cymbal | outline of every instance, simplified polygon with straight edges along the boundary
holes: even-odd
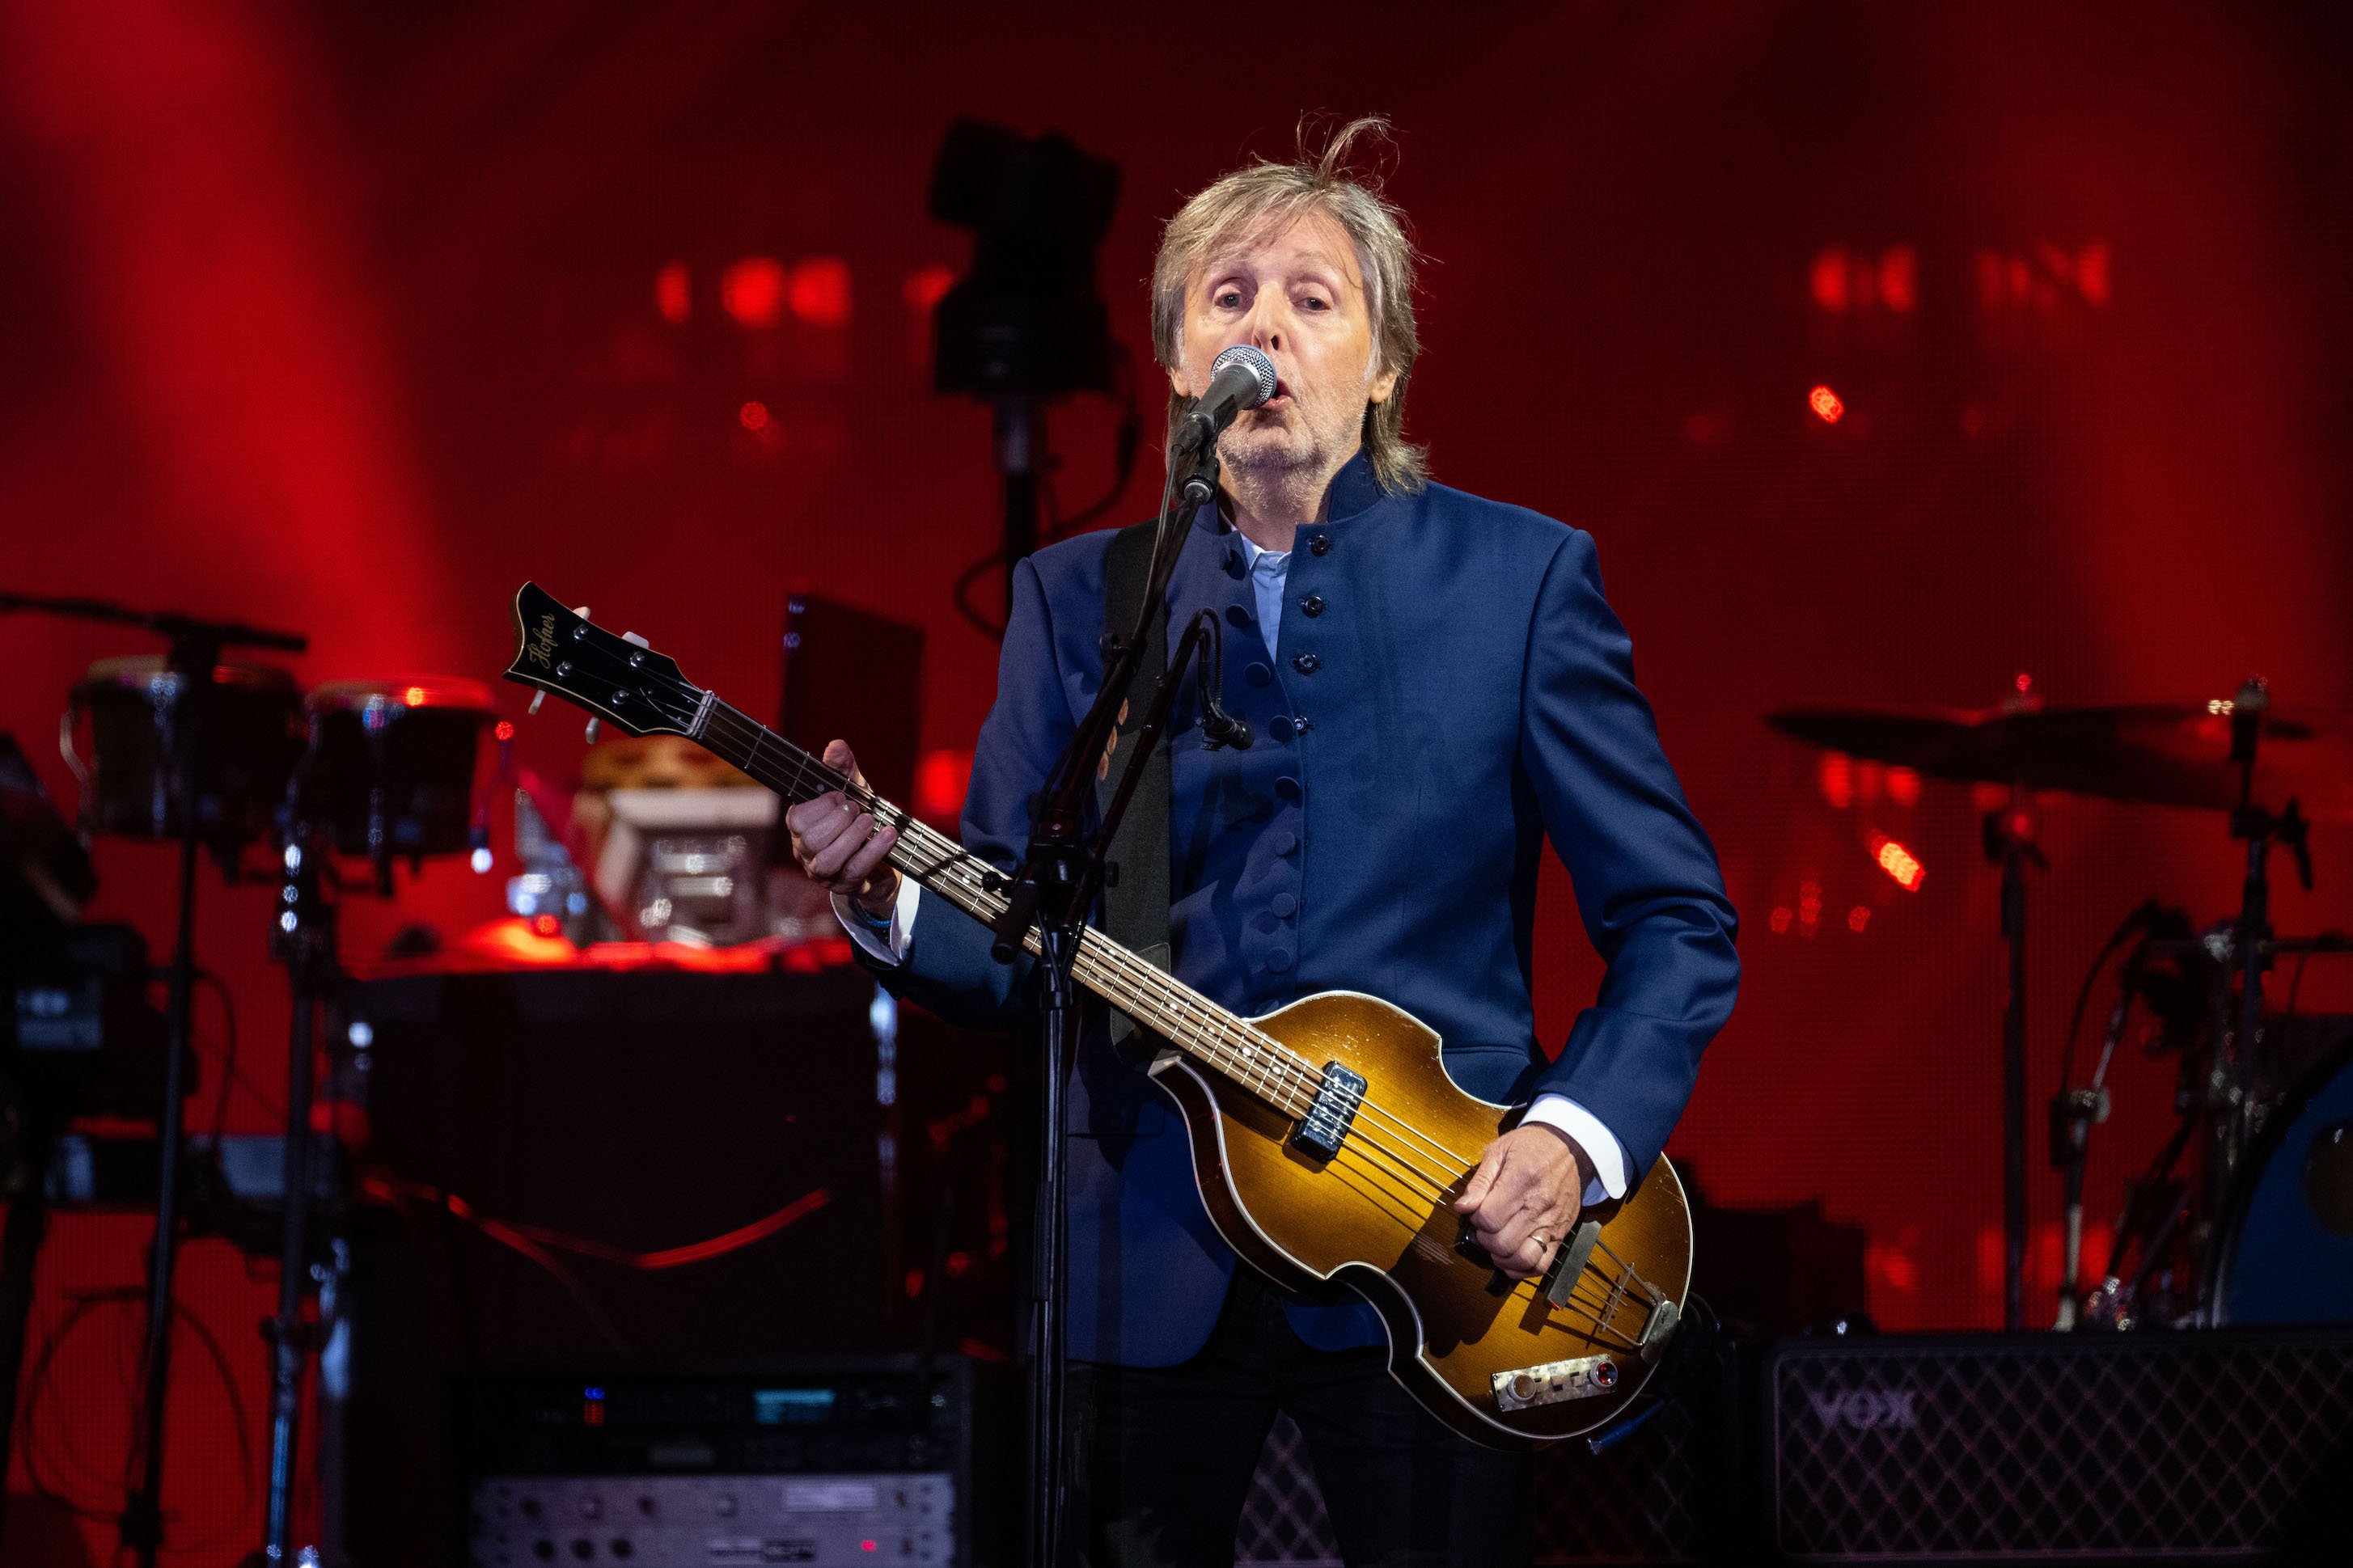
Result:
[[[1962,782],[1989,782],[2112,799],[2202,809],[2230,809],[2240,802],[2241,769],[2230,761],[2232,722],[2228,700],[2209,702],[1969,710],[1921,708],[1791,709],[1767,716],[1775,729],[1817,746],[1915,770],[1926,777]],[[2294,797],[2313,820],[2353,821],[2353,717],[2327,711],[2274,708],[2263,714],[2253,786],[2255,803],[2279,809]]]

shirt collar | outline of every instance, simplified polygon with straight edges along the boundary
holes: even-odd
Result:
[[[1291,552],[1269,552],[1236,530],[1235,538],[1243,552],[1245,570],[1255,571],[1262,558],[1271,556],[1279,563],[1286,564]]]

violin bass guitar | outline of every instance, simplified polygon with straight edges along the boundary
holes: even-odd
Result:
[[[1426,1406],[1469,1438],[1506,1448],[1567,1437],[1605,1425],[1639,1394],[1675,1331],[1690,1284],[1691,1229],[1683,1187],[1663,1158],[1626,1199],[1588,1209],[1538,1279],[1510,1280],[1475,1246],[1451,1204],[1510,1111],[1461,1092],[1442,1069],[1438,1036],[1409,1015],[1369,994],[1326,992],[1253,1019],[1226,1010],[1097,931],[1085,931],[1075,956],[1075,981],[1134,1018],[1157,1039],[1153,1077],[1182,1111],[1200,1193],[1216,1226],[1240,1257],[1281,1284],[1302,1290],[1349,1286],[1373,1305],[1388,1326],[1392,1373]],[[1006,908],[997,869],[681,676],[675,662],[637,639],[604,631],[528,583],[513,602],[518,648],[506,678],[569,700],[630,735],[675,734],[694,741],[797,804],[838,789],[901,832],[891,858],[901,872],[976,920],[990,924]]]

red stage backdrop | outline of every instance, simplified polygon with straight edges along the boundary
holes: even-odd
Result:
[[[1995,702],[2022,672],[2052,702],[2214,697],[2259,669],[2294,703],[2353,708],[2349,123],[2347,29],[2327,9],[2187,5],[1601,5],[1455,11],[1373,3],[1320,15],[1276,5],[1185,27],[1071,4],[866,10],[783,5],[299,6],[265,0],[0,1],[0,585],[289,625],[313,638],[304,680],[419,670],[492,678],[509,655],[507,598],[526,575],[662,647],[754,712],[771,706],[788,584],[926,626],[925,750],[967,752],[993,688],[995,646],[951,606],[951,584],[997,536],[987,411],[928,393],[927,306],[965,261],[967,237],[923,216],[930,156],[958,114],[1064,132],[1125,171],[1101,277],[1158,429],[1143,286],[1158,226],[1187,193],[1251,152],[1285,153],[1302,110],[1386,111],[1399,126],[1390,184],[1426,249],[1423,359],[1407,416],[1443,479],[1590,529],[1666,738],[1744,915],[1745,994],[1672,1147],[1719,1204],[1821,1205],[1868,1232],[1870,1310],[1886,1328],[1987,1327],[1999,1320],[1999,950],[1995,889],[1968,789],[1823,762],[1767,731],[1759,715],[1791,703]],[[2074,985],[2113,922],[2151,894],[2216,920],[2235,896],[2237,858],[2218,818],[2052,799],[2031,928],[2036,1317],[2057,1269],[2056,1183],[2040,1169],[2039,1126]],[[259,1443],[268,1284],[209,1241],[190,1250],[185,1300],[227,1354],[226,1382],[192,1342],[180,1358],[170,1504],[184,1562],[227,1562],[259,1536],[256,1477],[229,1436],[231,1388]],[[87,1318],[21,1436],[80,1507],[119,1507],[132,1314]],[[0,715],[67,803],[73,786],[46,745],[69,686],[94,658],[146,649],[135,636],[22,616],[0,621]],[[271,1095],[282,1077],[283,982],[262,956],[268,890],[206,885],[201,957],[237,997],[243,1072]],[[37,1340],[88,1293],[139,1283],[144,1223],[66,1217],[44,1262]],[[2130,1055],[2090,1170],[2095,1228],[2169,1121],[2169,1066]],[[498,911],[499,881],[448,865],[345,929],[354,956],[416,920],[454,933]],[[1081,399],[1051,411],[1055,498],[1073,512],[1108,482],[1116,410]],[[1598,977],[1558,877],[1540,950],[1540,1026],[1556,1042]],[[167,941],[168,849],[104,841],[99,910]],[[2274,915],[2290,931],[2353,925],[2353,833],[2315,831],[2319,891],[2281,887]],[[8,1562],[103,1560],[111,1527],[14,1509]],[[522,728],[522,762],[558,779],[577,771],[579,727],[554,712]],[[2317,963],[2305,1008],[2353,1010],[2353,988]],[[1926,867],[1909,891],[1873,859],[1883,834]],[[238,1089],[230,1129],[268,1129],[265,1100]],[[216,1073],[225,1031],[208,1012],[198,1041]],[[1114,512],[1146,514],[1148,478]]]

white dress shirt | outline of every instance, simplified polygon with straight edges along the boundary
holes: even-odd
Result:
[[[1549,1092],[1537,1095],[1524,1115],[1521,1124],[1540,1123],[1556,1128],[1585,1153],[1595,1173],[1580,1198],[1587,1205],[1624,1195],[1628,1183],[1627,1159],[1621,1142],[1591,1111],[1567,1095]],[[881,963],[903,963],[911,940],[920,890],[912,878],[902,877],[887,938],[874,931],[850,909],[842,894],[834,895],[835,910],[853,940]],[[1239,533],[1235,535],[1247,557],[1261,638],[1271,658],[1276,652],[1283,610],[1283,595],[1292,552],[1268,552]]]

